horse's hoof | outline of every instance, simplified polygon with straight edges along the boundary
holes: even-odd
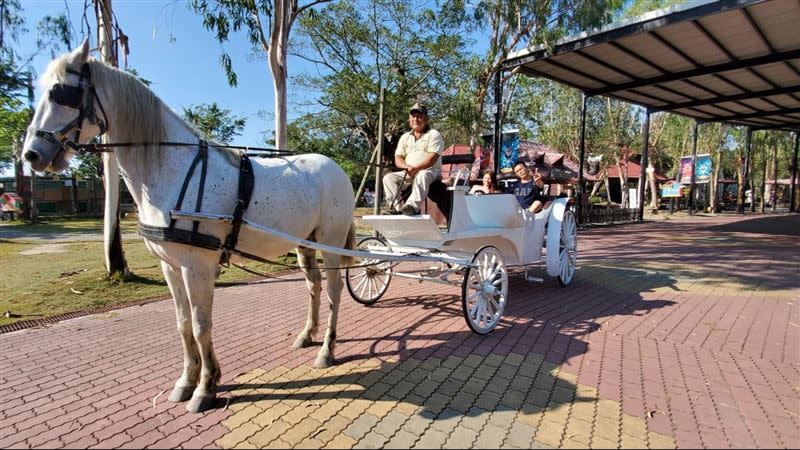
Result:
[[[313,340],[311,336],[309,335],[306,336],[300,335],[296,340],[293,345],[294,350],[295,349],[300,349],[308,347],[312,345],[313,344]]]
[[[192,397],[195,387],[183,387],[175,386],[171,393],[169,397],[169,401],[174,402],[183,402],[190,399]]]
[[[314,366],[314,368],[321,369],[327,368],[333,366],[334,364],[334,360],[333,356],[327,356],[329,357],[322,356],[318,356],[315,361]]]
[[[186,406],[187,411],[194,413],[200,413],[210,409],[214,406],[216,399],[215,394],[207,394],[199,396],[193,396]]]

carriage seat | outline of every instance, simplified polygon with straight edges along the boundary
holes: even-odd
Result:
[[[452,202],[452,191],[448,190],[457,181],[459,184],[468,182],[469,176],[469,170],[459,178],[458,175],[458,165],[465,165],[470,166],[475,160],[475,156],[471,154],[442,155],[442,171],[443,177],[435,179],[429,188],[428,196],[422,206],[422,214],[429,214],[438,225],[446,227],[451,214]]]

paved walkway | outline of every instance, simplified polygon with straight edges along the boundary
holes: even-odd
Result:
[[[182,363],[172,304],[165,301],[0,336],[0,447],[111,447],[142,448],[201,447],[463,448],[598,447],[800,447],[800,215],[670,219],[580,232],[580,265],[574,284],[566,289],[550,278],[543,285],[529,284],[519,275],[512,277],[509,305],[503,323],[486,338],[471,334],[463,320],[458,289],[394,279],[386,297],[372,307],[362,307],[344,295],[337,351],[338,365],[326,371],[310,368],[318,347],[295,352],[290,347],[305,318],[305,285],[295,276],[216,291],[215,346],[224,372],[218,409],[199,416],[165,400]]]

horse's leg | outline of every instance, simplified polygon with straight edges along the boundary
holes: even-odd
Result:
[[[336,331],[338,312],[341,294],[343,285],[339,268],[342,259],[340,255],[327,253],[323,253],[323,263],[326,269],[326,280],[330,311],[326,333],[322,347],[319,352],[315,362],[314,367],[319,368],[325,368],[334,364],[334,349],[336,337]]]
[[[299,265],[305,274],[307,287],[310,295],[309,306],[307,321],[305,328],[299,335],[294,343],[293,347],[296,349],[307,347],[311,345],[313,341],[313,337],[317,331],[319,319],[320,298],[321,290],[321,274],[316,259],[316,250],[299,247],[297,250]]]
[[[192,310],[192,327],[193,335],[198,347],[201,363],[200,379],[186,408],[191,412],[202,412],[213,406],[215,400],[217,387],[221,374],[219,366],[213,350],[212,339],[212,318],[213,296],[216,268],[216,263],[204,261],[190,267],[183,267],[181,271]]]
[[[184,355],[184,368],[181,376],[176,383],[169,400],[175,402],[187,401],[191,396],[197,384],[200,368],[200,355],[192,331],[192,315],[188,297],[186,293],[181,273],[163,260],[161,266],[167,283],[175,303],[177,326],[182,340]]]

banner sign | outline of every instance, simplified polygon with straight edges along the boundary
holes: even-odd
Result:
[[[710,153],[703,155],[697,155],[697,161],[695,165],[695,183],[705,183],[709,182],[713,170],[713,166]]]
[[[682,184],[675,182],[669,182],[661,185],[661,192],[660,196],[663,198],[678,198],[682,196]]]
[[[504,132],[502,135],[502,140],[500,156],[500,172],[509,172],[513,170],[513,167],[516,163],[519,157],[519,150],[520,138],[518,130],[511,132]]]
[[[697,155],[697,161],[695,165],[695,183],[705,183],[709,182],[713,170],[713,166],[710,154],[706,154],[702,155]],[[692,156],[681,157],[680,164],[680,168],[677,181],[683,184],[691,184],[691,174]]]

